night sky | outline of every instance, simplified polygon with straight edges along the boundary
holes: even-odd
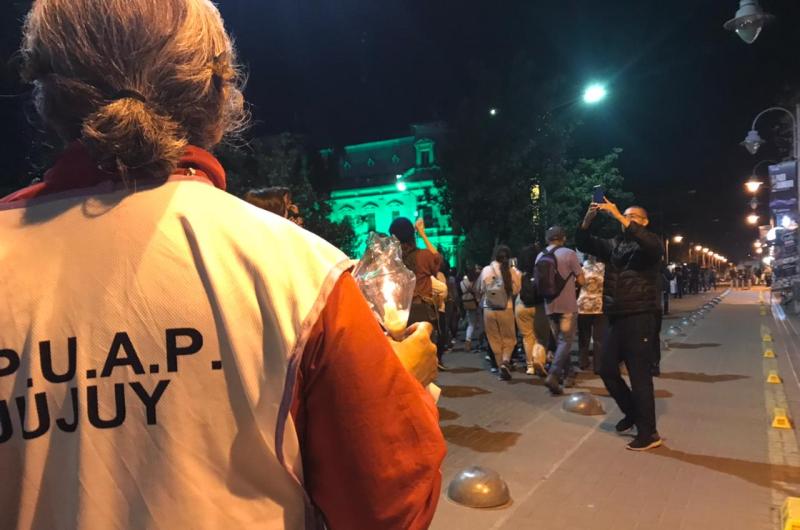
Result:
[[[581,0],[540,1],[364,0],[225,0],[220,7],[251,75],[246,96],[253,105],[257,135],[289,131],[308,134],[320,145],[338,145],[406,134],[408,123],[451,118],[461,99],[471,92],[467,73],[474,64],[486,64],[502,72],[517,53],[524,52],[545,71],[565,77],[577,96],[586,81],[608,81],[612,96],[601,106],[580,111],[583,122],[570,153],[572,157],[602,155],[613,147],[623,148],[621,165],[627,184],[652,214],[658,230],[681,234],[736,259],[743,258],[756,234],[744,221],[748,199],[742,185],[758,160],[781,157],[771,145],[753,158],[739,145],[757,112],[773,104],[790,102],[800,90],[800,4],[790,0],[761,0],[764,8],[778,17],[751,46],[721,28],[724,21],[734,16],[738,0],[611,1]],[[0,187],[24,181],[30,132],[23,118],[24,97],[0,98],[5,168]],[[19,38],[19,21],[10,17],[15,2],[3,2],[2,17],[0,94],[19,94],[27,89],[15,82],[12,55]],[[766,140],[771,141],[776,117],[764,119],[759,128]]]

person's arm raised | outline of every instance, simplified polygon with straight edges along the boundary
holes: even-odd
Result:
[[[576,231],[575,238],[577,248],[582,252],[593,255],[600,261],[607,262],[610,258],[613,247],[610,241],[591,235],[590,231],[590,227],[599,210],[599,205],[593,202],[589,207],[583,221]]]
[[[415,226],[418,233],[423,240],[427,249],[438,256],[439,252],[435,246],[431,243],[426,234],[424,221],[421,217],[415,221]]]

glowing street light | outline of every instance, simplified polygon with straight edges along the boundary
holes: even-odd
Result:
[[[758,0],[740,0],[739,8],[736,13],[734,18],[726,22],[723,27],[727,30],[734,31],[746,44],[752,44],[759,36],[764,26],[774,18],[772,14],[765,13],[759,4]]]
[[[608,94],[608,92],[605,86],[601,84],[597,83],[593,83],[587,87],[584,91],[583,96],[583,101],[587,104],[594,104],[598,103],[606,98]]]
[[[498,109],[496,108],[490,108],[489,111],[489,115],[493,117],[498,115]]]
[[[761,181],[753,180],[749,180],[749,181],[745,183],[745,188],[746,186],[747,191],[754,194],[757,193],[760,187],[763,183]]]
[[[396,189],[401,192],[405,192],[407,189],[405,182],[399,181],[397,182],[396,183]]]
[[[669,263],[669,255],[670,239],[666,237],[665,242],[665,258],[667,263]],[[681,235],[676,235],[672,237],[672,241],[676,244],[680,244],[683,240],[683,236]]]
[[[753,244],[754,248],[761,248],[762,245],[760,241],[756,240]]]
[[[696,245],[694,248],[694,250],[698,252],[702,251],[703,247],[700,245]]]
[[[748,224],[754,225],[758,224],[759,216],[755,214],[751,214],[746,217]]]

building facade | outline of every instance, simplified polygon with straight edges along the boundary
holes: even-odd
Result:
[[[421,217],[425,220],[427,235],[452,266],[456,266],[463,237],[455,232],[450,214],[441,207],[442,189],[437,180],[441,170],[439,163],[440,148],[446,140],[446,127],[440,123],[411,125],[410,135],[403,137],[347,146],[338,152],[332,149],[321,150],[322,157],[329,163],[337,165],[338,178],[330,196],[331,220],[337,222],[347,219],[351,222],[357,238],[356,257],[362,256],[370,232],[387,233],[392,220],[400,216],[414,220]]]

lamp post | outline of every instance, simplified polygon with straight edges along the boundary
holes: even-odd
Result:
[[[745,186],[748,192],[755,195],[758,191],[763,182],[759,181],[752,178],[746,182]]]
[[[745,139],[739,144],[746,148],[751,155],[755,155],[759,149],[765,142],[760,136],[756,128],[757,121],[764,115],[770,112],[782,112],[786,114],[791,118],[793,127],[793,158],[797,159],[800,158],[800,134],[798,134],[798,124],[800,124],[800,104],[796,104],[794,113],[786,108],[777,106],[768,108],[757,114]]]
[[[667,264],[669,264],[669,256],[670,238],[668,237],[665,241],[665,259]],[[672,237],[672,241],[676,244],[680,244],[683,239],[683,235],[676,235]]]
[[[723,26],[726,30],[733,31],[747,44],[752,44],[758,37],[764,26],[774,18],[774,16],[763,11],[757,0],[740,0],[739,7],[733,19],[727,21]]]
[[[697,258],[697,262],[699,265],[700,259],[699,254],[702,250],[703,247],[700,245],[694,245],[693,249]],[[691,263],[692,261],[691,252],[692,248],[690,245],[689,260]]]
[[[796,104],[794,113],[786,108],[777,106],[768,108],[757,114],[752,123],[751,128],[742,144],[751,155],[755,155],[759,149],[765,142],[760,136],[756,128],[758,120],[764,115],[771,112],[781,112],[789,116],[792,122],[793,142],[793,151],[792,155],[796,166],[800,158],[800,104]],[[754,213],[747,217],[750,224],[756,224],[758,221],[757,215],[753,221]],[[754,184],[758,180],[753,178],[750,182],[754,182],[753,186],[757,192],[759,187]],[[798,198],[800,198],[800,190],[798,190]],[[751,190],[750,185],[747,190]],[[743,3],[747,0],[742,0]]]

